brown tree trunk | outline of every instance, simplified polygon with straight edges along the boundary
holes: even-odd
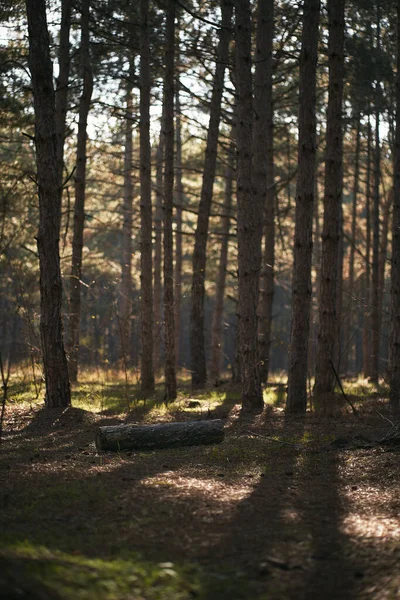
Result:
[[[177,395],[177,388],[175,362],[174,299],[173,258],[173,237],[172,226],[174,179],[174,94],[175,34],[175,0],[168,0],[167,11],[166,34],[165,69],[164,95],[165,101],[165,118],[164,122],[165,132],[165,162],[164,185],[164,311],[165,333],[165,398],[166,402],[174,400]]]
[[[179,75],[177,75],[175,96],[176,98],[175,118],[176,128],[176,187],[175,194],[176,216],[175,220],[176,224],[175,241],[175,268],[174,279],[175,301],[175,340],[176,368],[178,368],[179,362],[180,335],[181,327],[181,303],[182,281],[182,220],[183,198],[182,171],[182,151],[181,128],[180,86]]]
[[[165,135],[164,128],[164,109],[161,122],[160,138],[156,153],[156,171],[155,194],[154,229],[154,292],[153,296],[154,300],[154,330],[153,337],[154,341],[153,352],[153,359],[154,369],[158,370],[160,366],[160,350],[162,342],[163,317],[162,312],[162,240],[163,218],[164,185],[163,176],[164,154],[164,139]]]
[[[31,74],[35,116],[35,135],[37,176],[39,196],[39,229],[37,239],[40,269],[40,328],[46,390],[45,404],[49,408],[70,406],[70,389],[67,362],[64,348],[61,311],[62,301],[62,285],[59,254],[59,243],[61,204],[61,189],[59,183],[59,155],[55,116],[55,95],[53,85],[53,73],[49,47],[49,36],[47,26],[45,0],[26,0],[29,38],[29,66]]]
[[[334,391],[334,373],[331,365],[334,361],[335,344],[337,340],[338,325],[337,320],[337,292],[339,239],[342,192],[342,110],[344,67],[344,0],[328,0],[329,50],[329,95],[327,117],[324,210],[324,218],[322,240],[321,286],[319,308],[319,326],[315,384],[315,406],[318,411],[326,412],[329,394]]]
[[[217,385],[219,381],[222,361],[222,327],[226,276],[228,261],[228,248],[230,224],[230,214],[232,202],[232,186],[235,173],[234,169],[235,155],[235,143],[232,141],[228,153],[226,170],[225,171],[225,190],[223,208],[223,214],[220,231],[221,235],[221,243],[219,264],[216,285],[215,307],[213,315],[212,326],[211,356],[210,369],[210,376],[211,382]]]
[[[193,274],[191,300],[190,335],[192,386],[197,389],[205,386],[207,379],[204,334],[204,309],[207,237],[217,159],[218,140],[221,111],[221,103],[224,86],[224,76],[229,57],[229,42],[231,37],[230,29],[232,12],[232,0],[221,0],[221,25],[212,93],[205,159],[203,170],[203,177],[197,224],[195,234],[195,243],[193,255]]]
[[[141,388],[145,395],[151,394],[154,390],[153,347],[153,293],[152,270],[152,214],[151,191],[151,158],[150,135],[150,51],[148,18],[149,6],[148,0],[141,0],[140,5],[140,50],[141,54],[140,63],[140,191],[141,239],[140,243],[141,257]]]
[[[274,262],[275,228],[274,223],[275,205],[273,139],[274,131],[273,122],[272,69],[274,22],[274,0],[259,0],[257,16],[256,53],[254,108],[255,113],[254,132],[254,177],[257,181],[256,186],[257,193],[261,195],[265,204],[264,221],[264,244],[263,261],[260,282],[259,316],[258,331],[261,377],[264,382],[268,381],[269,367],[269,359],[271,340],[272,312],[274,289]]]
[[[126,104],[125,127],[124,170],[123,226],[122,233],[122,258],[121,281],[121,294],[119,314],[120,327],[121,356],[126,368],[129,361],[130,351],[131,327],[132,303],[132,237],[133,215],[133,183],[132,179],[133,161],[133,104],[132,99],[134,68],[134,56],[130,56],[130,62],[129,75],[126,82]]]
[[[258,325],[257,311],[259,296],[259,279],[261,263],[261,244],[262,236],[264,199],[258,191],[253,180],[253,109],[251,59],[251,15],[249,0],[236,0],[236,18],[235,31],[236,35],[237,123],[237,186],[238,220],[237,232],[238,238],[238,348],[241,376],[243,410],[256,410],[263,407],[257,333]]]
[[[69,350],[69,369],[71,381],[76,383],[78,376],[78,355],[79,351],[81,299],[80,287],[82,275],[82,257],[85,208],[86,172],[87,122],[93,88],[93,77],[91,65],[89,45],[89,0],[83,0],[81,6],[81,37],[80,52],[83,83],[83,89],[79,105],[78,134],[75,179],[75,194],[73,240],[72,245],[72,259],[70,283]]]
[[[390,405],[394,414],[400,412],[400,0],[397,0],[397,63],[396,96],[397,103],[396,116],[395,150],[394,165],[394,196],[392,230],[392,260],[391,277],[392,281],[391,288],[391,324],[390,369]]]
[[[380,80],[376,82],[375,128],[374,174],[373,208],[372,215],[372,272],[371,309],[371,344],[370,367],[370,377],[372,382],[377,383],[379,378],[379,358],[380,336],[380,327],[381,321],[379,307],[380,286],[379,275],[380,233],[379,227],[380,213],[380,156],[381,152],[380,145],[380,134],[379,130],[381,93]],[[378,3],[377,8],[377,50],[380,51],[380,7]]]
[[[366,202],[366,259],[364,281],[364,294],[365,304],[363,330],[363,369],[364,377],[370,377],[370,341],[371,343],[370,326],[371,298],[371,269],[370,265],[371,245],[371,159],[372,137],[372,132],[370,120],[370,116],[368,115],[367,161]]]
[[[296,210],[292,296],[292,321],[288,379],[287,411],[293,413],[305,413],[307,405],[308,343],[312,288],[311,277],[312,251],[312,229],[315,189],[316,165],[316,77],[319,21],[320,15],[320,0],[305,0],[303,16],[302,48],[300,60],[300,89],[298,163],[298,170],[296,194]]]
[[[63,181],[64,153],[64,145],[66,125],[66,118],[68,102],[68,91],[70,64],[70,54],[69,43],[71,20],[71,8],[72,4],[71,0],[62,0],[61,7],[62,12],[61,17],[60,37],[59,58],[59,74],[57,80],[55,113],[58,148],[59,185],[61,190]]]

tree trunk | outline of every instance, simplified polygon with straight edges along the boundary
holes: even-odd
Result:
[[[166,423],[151,425],[132,425],[104,426],[99,428],[96,433],[96,447],[98,451],[148,450],[207,444],[214,444],[222,442],[224,438],[224,426],[222,420],[199,420],[186,422]]]
[[[49,47],[49,36],[47,26],[45,0],[26,0],[29,38],[29,66],[31,74],[34,102],[35,120],[35,135],[37,176],[39,196],[39,230],[37,239],[40,269],[40,280],[41,312],[40,327],[46,389],[45,403],[48,408],[70,406],[70,387],[63,339],[61,310],[62,302],[62,284],[60,268],[59,247],[61,204],[61,189],[59,183],[59,155],[55,116],[55,95],[53,85],[53,73]]]
[[[212,329],[210,376],[211,382],[217,385],[219,381],[222,361],[222,327],[226,276],[228,261],[228,248],[230,224],[230,214],[232,202],[232,185],[235,172],[234,168],[235,158],[235,144],[232,140],[228,151],[227,164],[225,172],[225,189],[223,209],[223,214],[220,231],[221,235],[221,240],[220,257],[216,285],[215,309],[213,314]]]
[[[165,333],[165,398],[166,402],[174,400],[177,395],[177,388],[175,362],[174,299],[173,258],[173,237],[172,226],[174,179],[174,92],[175,34],[175,0],[168,0],[166,31],[165,76],[164,88],[165,108],[165,162],[164,185],[164,311]]]
[[[337,315],[337,294],[339,241],[342,189],[342,109],[344,66],[344,0],[328,0],[329,48],[329,95],[327,115],[326,153],[325,176],[324,215],[322,242],[321,287],[319,307],[319,326],[315,384],[315,406],[318,411],[325,412],[329,394],[334,390],[334,375],[331,365],[334,361],[335,344],[338,330]]]
[[[373,230],[372,251],[372,267],[371,314],[371,344],[370,367],[370,377],[372,382],[378,383],[379,377],[380,318],[379,305],[379,298],[380,294],[379,285],[379,271],[380,237],[379,225],[380,213],[380,156],[381,152],[380,147],[380,134],[379,130],[381,94],[380,81],[377,81],[376,85],[375,112],[375,140],[374,163],[374,180],[373,203],[372,230]],[[380,7],[378,3],[377,8],[377,50],[380,51]]]
[[[130,56],[129,76],[126,81],[126,104],[125,127],[124,170],[123,226],[122,233],[122,257],[121,280],[121,294],[119,314],[119,320],[121,351],[121,357],[126,368],[129,363],[130,352],[132,303],[132,237],[133,215],[133,183],[132,179],[133,163],[133,103],[132,98],[134,71],[134,57]]]
[[[81,36],[80,53],[83,84],[83,91],[80,99],[75,179],[75,194],[73,240],[72,245],[72,259],[70,283],[69,350],[69,369],[71,381],[76,383],[78,376],[78,363],[80,328],[81,296],[80,292],[82,273],[82,257],[85,208],[86,172],[87,122],[93,88],[93,77],[91,65],[89,45],[89,0],[83,0],[81,6]]]
[[[274,224],[275,204],[273,139],[274,132],[273,123],[272,67],[273,51],[274,17],[274,0],[259,0],[257,16],[256,53],[254,104],[255,117],[254,128],[254,175],[256,189],[265,204],[264,223],[264,233],[265,237],[262,269],[260,281],[259,317],[258,332],[261,376],[264,383],[268,380],[274,286],[274,260],[275,228]]]
[[[400,412],[400,0],[397,0],[397,63],[396,96],[397,103],[396,114],[395,152],[394,163],[394,196],[392,230],[392,256],[391,277],[392,281],[391,288],[391,330],[390,363],[390,405],[394,414]]]
[[[58,149],[59,186],[62,191],[63,178],[64,156],[64,147],[66,124],[66,118],[68,102],[68,90],[70,66],[70,53],[69,44],[71,20],[71,8],[72,4],[71,0],[62,0],[61,7],[62,12],[61,17],[60,37],[59,58],[59,74],[57,80],[55,113]]]
[[[300,89],[298,163],[298,170],[296,196],[296,209],[292,298],[292,321],[288,379],[287,411],[293,413],[305,413],[307,405],[308,343],[312,288],[311,277],[312,251],[312,228],[315,190],[316,148],[316,77],[319,21],[320,15],[320,0],[305,0],[303,16],[302,50],[300,60]]]
[[[261,263],[261,251],[264,199],[256,188],[257,181],[253,181],[253,109],[251,59],[251,15],[249,0],[236,0],[236,19],[235,30],[236,34],[237,114],[237,186],[238,220],[237,228],[238,242],[238,348],[241,376],[243,410],[256,410],[263,407],[257,333],[258,325],[257,311],[259,296],[259,279]]]
[[[230,32],[232,12],[232,0],[221,0],[221,26],[210,108],[210,114],[201,193],[195,237],[195,243],[193,255],[193,273],[191,299],[190,336],[192,384],[193,388],[202,388],[206,383],[207,379],[204,334],[204,309],[207,237],[217,159],[218,140],[221,111],[221,103],[224,86],[224,76],[229,57],[229,42],[231,38]]]
[[[176,109],[175,111],[176,133],[176,199],[175,203],[176,207],[176,213],[175,252],[175,276],[174,280],[175,298],[175,341],[176,363],[176,368],[178,368],[179,362],[180,335],[181,327],[181,304],[182,282],[182,220],[183,200],[182,169],[182,155],[181,122],[180,91],[179,73],[176,79]]]
[[[368,114],[367,163],[366,200],[366,258],[364,282],[364,295],[365,301],[363,331],[363,369],[364,377],[370,377],[370,344],[371,340],[370,329],[371,295],[371,270],[370,265],[371,243],[371,181],[371,158],[372,136],[372,132],[370,120],[370,116]]]
[[[161,126],[159,142],[156,153],[156,177],[155,194],[156,198],[154,218],[154,227],[155,231],[154,238],[154,326],[153,338],[154,340],[153,353],[153,359],[154,369],[158,370],[160,366],[160,350],[162,342],[163,317],[162,312],[162,282],[161,278],[162,268],[162,239],[163,217],[164,186],[163,177],[164,143],[165,132],[164,131],[164,109],[161,119]]]
[[[153,347],[153,293],[152,270],[152,214],[151,191],[151,158],[150,135],[150,49],[148,20],[149,4],[148,0],[141,0],[140,5],[140,50],[141,54],[140,63],[140,185],[141,197],[140,201],[141,231],[140,249],[141,254],[141,390],[146,395],[151,394],[154,390]]]

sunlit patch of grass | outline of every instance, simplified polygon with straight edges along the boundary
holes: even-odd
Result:
[[[378,394],[386,398],[389,394],[389,386],[383,379],[377,384],[370,381],[366,378],[360,377],[353,380],[345,379],[342,383],[346,393],[358,397],[358,399],[362,400],[374,397]]]
[[[25,585],[34,589],[39,586],[49,593],[54,592],[61,600],[113,600],[120,599],[138,600],[144,598],[148,600],[187,600],[193,597],[199,597],[200,586],[199,577],[195,569],[174,564],[170,562],[158,563],[141,560],[136,554],[116,559],[107,559],[91,558],[76,551],[68,553],[24,541],[3,547],[0,562],[5,561],[5,571],[11,595],[13,591],[11,582],[15,579],[15,586],[18,587],[18,581],[23,581]]]

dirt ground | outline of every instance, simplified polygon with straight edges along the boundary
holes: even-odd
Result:
[[[267,407],[262,414],[241,416],[239,406],[226,395],[220,406],[203,413],[171,407],[161,419],[172,421],[199,418],[225,418],[226,435],[222,444],[147,452],[97,453],[93,442],[96,426],[124,421],[152,422],[151,412],[144,407],[127,415],[95,414],[75,407],[62,411],[31,410],[26,404],[9,403],[0,453],[0,599],[25,599],[175,600],[197,598],[208,599],[350,599],[388,600],[400,597],[400,446],[382,446],[365,440],[379,440],[388,429],[383,405],[370,403],[357,419],[352,413],[322,421],[310,414],[303,418],[287,418],[280,407]]]

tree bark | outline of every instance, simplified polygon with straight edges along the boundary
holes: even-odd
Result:
[[[163,318],[162,311],[162,243],[164,188],[163,173],[164,149],[164,139],[165,135],[164,128],[164,110],[162,111],[160,137],[156,153],[156,172],[154,226],[155,231],[154,236],[154,292],[153,296],[154,300],[154,328],[153,337],[154,341],[153,352],[153,362],[155,370],[159,369],[160,365],[160,350],[162,343]]]
[[[175,301],[175,339],[176,367],[178,370],[179,362],[180,334],[181,330],[182,278],[182,217],[183,203],[182,166],[182,150],[181,127],[180,83],[179,78],[179,74],[177,74],[175,95],[176,99],[175,121],[176,125],[176,188],[175,193],[176,200],[175,202],[176,210],[175,255],[175,268],[174,279]]]
[[[82,256],[85,213],[86,169],[87,158],[86,154],[87,140],[87,122],[93,88],[93,76],[91,64],[89,42],[89,0],[83,0],[81,6],[81,42],[80,47],[81,67],[83,82],[83,89],[79,104],[79,113],[78,134],[75,179],[75,195],[71,274],[70,279],[69,356],[69,369],[71,381],[76,382],[78,378],[78,362],[80,330],[81,296],[80,292],[82,273]]]
[[[337,296],[339,240],[342,190],[342,110],[344,67],[344,0],[328,0],[329,50],[329,96],[327,114],[326,156],[325,171],[324,217],[322,241],[321,286],[319,308],[319,326],[315,384],[314,392],[316,410],[325,413],[329,394],[334,390],[334,375],[331,365],[334,361],[334,352],[338,329],[337,318]]]
[[[150,50],[148,16],[149,8],[149,0],[141,0],[140,5],[140,50],[141,54],[140,61],[140,185],[141,197],[140,201],[141,231],[140,247],[141,251],[141,380],[141,389],[144,394],[148,395],[154,392],[153,343],[153,293],[152,270],[152,214],[151,191],[151,157],[150,134]]]
[[[219,383],[222,359],[222,327],[225,289],[226,275],[228,263],[228,247],[230,224],[230,214],[232,202],[232,186],[235,173],[234,167],[235,159],[235,144],[232,140],[228,151],[227,164],[225,172],[225,188],[223,208],[223,216],[221,219],[221,240],[220,257],[216,285],[215,309],[213,314],[212,329],[210,376],[211,382],[216,385]]]
[[[370,329],[371,283],[371,268],[370,264],[371,244],[371,158],[372,136],[372,130],[370,120],[370,115],[368,115],[367,161],[366,202],[366,259],[364,281],[364,292],[365,304],[363,330],[363,369],[364,377],[370,377],[370,344],[371,340]]]
[[[316,78],[319,22],[320,16],[320,0],[305,0],[303,16],[302,49],[300,59],[300,75],[298,169],[296,192],[296,208],[293,277],[292,290],[292,320],[288,380],[288,392],[286,410],[291,413],[305,413],[307,405],[308,343],[312,291],[311,274],[313,239],[312,234],[316,170]]]
[[[274,262],[275,228],[274,220],[275,210],[274,166],[273,143],[274,128],[273,123],[273,89],[272,72],[274,21],[274,0],[259,0],[257,16],[256,53],[254,104],[255,119],[254,126],[254,176],[257,193],[261,195],[265,204],[264,221],[264,244],[263,261],[260,282],[259,316],[258,331],[261,377],[264,382],[268,381],[269,367],[269,359],[271,340],[272,313],[274,290]]]
[[[61,189],[59,183],[59,155],[55,116],[55,95],[53,85],[53,72],[49,48],[49,37],[46,18],[45,0],[26,0],[29,38],[29,66],[31,74],[34,102],[35,120],[35,134],[37,177],[39,196],[39,229],[37,239],[40,269],[40,328],[46,390],[45,404],[49,408],[70,406],[70,386],[63,338],[61,309],[62,303],[62,284],[60,268],[59,245],[61,207]]]
[[[168,0],[167,11],[166,35],[165,70],[164,94],[165,102],[165,162],[164,185],[164,311],[165,333],[165,398],[166,402],[176,399],[177,393],[176,375],[174,311],[173,249],[173,237],[172,226],[174,179],[174,92],[175,36],[175,0]]]
[[[62,0],[61,7],[62,12],[61,17],[60,37],[59,58],[59,74],[57,79],[57,83],[55,99],[56,103],[55,108],[55,113],[58,148],[59,187],[62,191],[64,160],[64,147],[66,124],[66,118],[68,102],[68,92],[70,65],[70,51],[69,44],[71,20],[71,10],[72,4],[71,0]]]
[[[96,447],[98,451],[148,450],[207,444],[214,444],[222,442],[224,438],[224,426],[222,420],[198,421],[167,423],[152,425],[125,425],[100,427],[96,433]]]
[[[396,89],[396,99],[397,101],[396,116],[395,151],[394,164],[394,196],[392,230],[392,254],[391,277],[391,328],[390,351],[390,373],[389,377],[390,391],[390,405],[394,414],[400,412],[400,0],[397,0],[397,66]]]
[[[257,311],[259,296],[259,280],[261,264],[261,248],[264,200],[256,187],[257,182],[253,180],[253,104],[251,62],[251,14],[249,0],[236,0],[236,22],[235,27],[236,39],[237,127],[237,186],[238,220],[237,228],[238,242],[238,349],[241,377],[243,410],[257,410],[263,407],[257,333],[258,327]]]
[[[204,309],[207,237],[217,159],[218,140],[221,111],[221,103],[224,86],[224,76],[229,57],[229,42],[231,38],[230,30],[232,13],[232,0],[221,0],[221,25],[212,93],[205,159],[203,171],[203,177],[197,224],[195,234],[195,243],[193,255],[193,273],[191,299],[190,334],[192,388],[203,388],[207,380],[204,333]]]

